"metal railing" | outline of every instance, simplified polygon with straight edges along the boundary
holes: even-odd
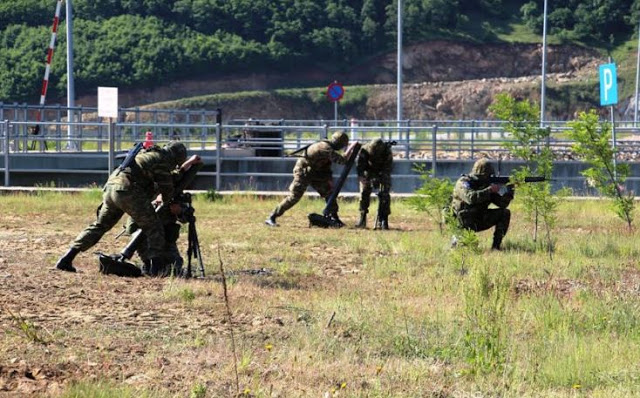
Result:
[[[134,143],[145,139],[145,131],[151,131],[156,144],[179,138],[191,151],[199,151],[215,164],[215,171],[202,173],[216,178],[216,189],[220,188],[222,177],[251,177],[282,176],[286,173],[242,172],[237,170],[224,172],[222,166],[225,161],[242,159],[250,161],[267,160],[274,162],[290,161],[285,155],[316,141],[330,136],[334,131],[346,131],[353,140],[367,142],[377,137],[398,142],[393,148],[395,158],[400,160],[430,162],[433,171],[438,161],[447,160],[473,159],[481,154],[508,159],[510,155],[503,145],[514,140],[503,128],[503,122],[486,120],[430,121],[385,121],[379,120],[332,123],[321,120],[299,120],[241,119],[220,123],[221,111],[122,109],[118,121],[100,121],[93,108],[74,108],[76,121],[70,122],[65,119],[68,109],[63,107],[49,107],[10,105],[0,103],[0,148],[3,154],[5,185],[10,185],[11,155],[28,156],[35,153],[44,156],[79,154],[109,156],[109,167],[103,170],[106,175],[113,167],[115,155],[132,147]],[[617,149],[621,160],[631,161],[640,160],[640,137],[632,122],[617,122],[616,129],[618,136]],[[572,160],[571,142],[566,136],[567,125],[564,121],[547,124],[552,134],[548,144],[559,160]],[[34,168],[29,171],[53,173],[66,171],[59,168]],[[36,135],[33,130],[36,125],[40,126]],[[409,175],[397,176],[403,179]]]

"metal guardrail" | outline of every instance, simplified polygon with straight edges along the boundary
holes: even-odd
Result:
[[[118,120],[111,122],[100,121],[94,108],[73,108],[79,121],[69,122],[62,116],[70,109],[62,107],[19,106],[0,103],[0,147],[3,155],[5,186],[10,186],[10,159],[13,154],[36,154],[47,155],[79,153],[96,154],[104,153],[109,159],[109,166],[105,173],[113,168],[116,153],[127,150],[135,143],[145,139],[145,131],[151,131],[155,142],[162,143],[178,138],[191,150],[208,151],[215,161],[215,172],[201,173],[215,176],[218,191],[223,176],[265,177],[276,173],[222,172],[222,164],[225,160],[252,159],[270,159],[276,162],[285,160],[286,154],[329,136],[336,131],[346,131],[352,139],[364,142],[377,138],[398,141],[393,149],[396,158],[432,161],[432,170],[436,170],[436,161],[474,158],[480,153],[489,153],[494,156],[509,156],[503,145],[514,140],[503,128],[503,122],[486,120],[423,121],[342,121],[331,123],[321,120],[290,120],[252,119],[232,120],[221,124],[221,111],[122,109]],[[616,130],[619,137],[626,136],[626,141],[617,141],[617,148],[623,161],[633,159],[640,153],[640,137],[633,139],[638,132],[632,122],[616,122]],[[560,156],[570,156],[571,141],[566,138],[567,123],[553,122],[548,124],[551,131],[550,147]],[[34,169],[34,172],[53,173],[64,171],[60,169]],[[40,125],[38,134],[34,134],[34,125]],[[402,179],[408,175],[397,175]]]

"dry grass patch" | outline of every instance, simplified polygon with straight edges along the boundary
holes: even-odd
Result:
[[[341,201],[341,217],[348,227],[337,230],[308,228],[307,213],[321,211],[323,202],[305,199],[281,218],[279,228],[268,228],[262,223],[278,201],[245,195],[223,198],[211,203],[197,196],[194,205],[207,280],[129,279],[100,275],[93,252],[81,253],[74,264],[83,272],[71,275],[49,269],[79,231],[93,220],[97,195],[44,194],[32,196],[14,195],[0,197],[0,299],[6,310],[0,311],[0,395],[198,397],[236,395],[236,367],[241,395],[261,397],[552,396],[629,396],[640,380],[640,311],[637,236],[601,207],[607,203],[582,201],[560,206],[554,260],[531,242],[531,232],[514,203],[512,226],[502,253],[489,252],[490,233],[480,233],[480,253],[470,256],[462,270],[448,248],[449,237],[440,235],[437,226],[402,202],[394,201],[390,232],[353,229],[358,217],[357,202]],[[94,249],[109,253],[121,251],[126,239],[113,240],[119,228],[113,229]],[[232,319],[229,324],[223,298],[219,261],[224,261]],[[237,360],[231,347],[230,331],[234,330]],[[185,254],[186,233],[179,239]]]

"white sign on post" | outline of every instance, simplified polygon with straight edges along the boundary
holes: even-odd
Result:
[[[117,119],[118,115],[118,87],[98,87],[98,116],[101,117],[113,118]]]

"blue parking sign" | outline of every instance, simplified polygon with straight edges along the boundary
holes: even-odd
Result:
[[[600,88],[600,100],[601,106],[612,105],[617,104],[618,100],[616,66],[614,63],[601,65],[599,68]]]

